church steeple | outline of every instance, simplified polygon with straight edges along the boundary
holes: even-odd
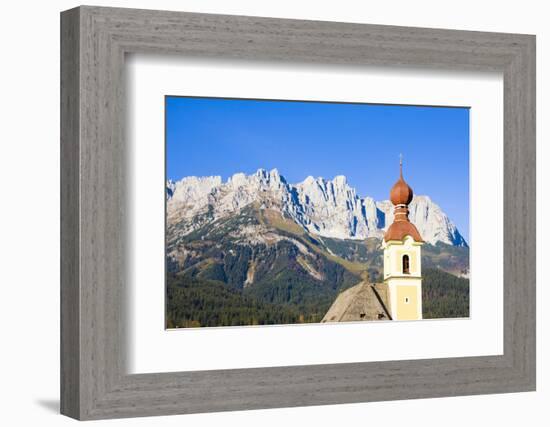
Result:
[[[391,316],[393,320],[415,320],[422,319],[422,302],[421,249],[423,241],[416,227],[409,221],[409,211],[408,207],[413,198],[413,191],[403,178],[403,165],[402,156],[400,156],[400,163],[399,178],[390,191],[390,199],[394,207],[394,220],[385,233],[382,245],[384,249],[384,281],[388,287],[390,300]]]
[[[390,199],[394,205],[398,206],[401,205],[408,205],[412,200],[413,196],[413,192],[409,185],[405,181],[403,177],[403,167],[402,156],[400,156],[400,172],[398,181],[395,183],[390,192]]]
[[[410,235],[416,242],[423,242],[419,232],[414,225],[410,222],[408,217],[409,211],[408,206],[411,202],[413,198],[413,191],[410,186],[406,183],[403,177],[403,165],[402,156],[400,156],[400,173],[398,181],[395,183],[390,192],[390,199],[394,207],[394,221],[385,233],[384,239],[385,241],[396,240],[402,240],[406,235]]]

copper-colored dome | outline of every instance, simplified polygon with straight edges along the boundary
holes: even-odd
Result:
[[[384,236],[384,240],[386,241],[396,240],[401,241],[407,236],[412,237],[414,241],[419,242],[424,242],[420,235],[416,227],[412,223],[407,220],[403,220],[392,223],[386,232]]]
[[[407,236],[412,237],[414,241],[419,242],[423,242],[423,241],[417,229],[409,220],[408,216],[409,212],[408,207],[413,198],[413,191],[405,181],[404,182],[402,171],[402,161],[400,161],[400,175],[399,180],[395,183],[390,192],[390,199],[394,207],[394,221],[387,230],[384,236],[384,240],[386,241],[396,240],[401,241]]]
[[[405,182],[401,172],[399,180],[395,183],[390,192],[390,199],[393,205],[408,205],[412,201],[413,197],[413,191],[406,182]]]

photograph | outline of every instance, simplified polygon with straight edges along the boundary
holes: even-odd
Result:
[[[466,107],[399,105],[309,101],[195,97],[167,95],[165,99],[166,199],[166,259],[165,328],[183,328],[459,318],[470,317],[469,226],[469,184],[470,110]]]

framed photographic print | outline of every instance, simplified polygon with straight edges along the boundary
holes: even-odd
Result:
[[[166,233],[167,259],[166,328],[263,325],[378,320],[410,320],[469,317],[469,253],[467,241],[446,213],[431,199],[442,200],[469,231],[469,108],[458,108],[245,99],[198,98],[167,96],[165,106],[167,185]],[[396,155],[401,149],[411,153],[406,170],[433,196],[415,195],[403,176],[403,165]],[[379,200],[367,195],[377,193]]]
[[[62,13],[61,138],[62,181],[61,386],[62,413],[78,419],[98,419],[535,390],[535,36],[94,7],[80,7]]]

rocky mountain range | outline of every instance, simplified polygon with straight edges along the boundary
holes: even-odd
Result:
[[[185,235],[205,225],[238,213],[244,208],[252,204],[257,204],[259,208],[279,211],[283,217],[291,220],[305,231],[313,235],[336,239],[364,240],[368,238],[376,238],[381,239],[386,229],[393,222],[393,206],[389,200],[377,201],[370,197],[359,197],[354,189],[348,184],[345,176],[338,176],[331,180],[309,177],[297,184],[291,184],[275,169],[268,171],[261,169],[249,176],[239,172],[224,182],[219,176],[203,177],[187,177],[177,182],[169,181],[167,185],[167,214],[169,224],[179,224],[178,235]],[[433,245],[440,242],[448,245],[465,247],[467,244],[455,225],[441,209],[427,196],[415,196],[410,206],[410,220],[415,224],[424,240]]]
[[[276,171],[259,170],[253,175],[235,174],[224,183],[220,177],[188,177],[176,182],[167,182],[167,230],[166,234],[167,278],[167,328],[182,327],[319,322],[338,294],[364,280],[380,283],[383,271],[383,253],[381,242],[385,230],[393,221],[392,204],[388,201],[377,202],[368,197],[361,198],[342,175],[330,180],[309,177],[299,184],[290,184]],[[416,196],[410,207],[410,216],[427,243],[422,247],[422,263],[427,290],[433,289],[426,302],[456,279],[461,283],[461,299],[467,290],[469,270],[469,248],[456,227],[442,210],[426,196]],[[433,306],[425,315],[464,315],[462,311],[454,313],[455,303],[437,297]],[[441,272],[430,276],[429,271]]]

